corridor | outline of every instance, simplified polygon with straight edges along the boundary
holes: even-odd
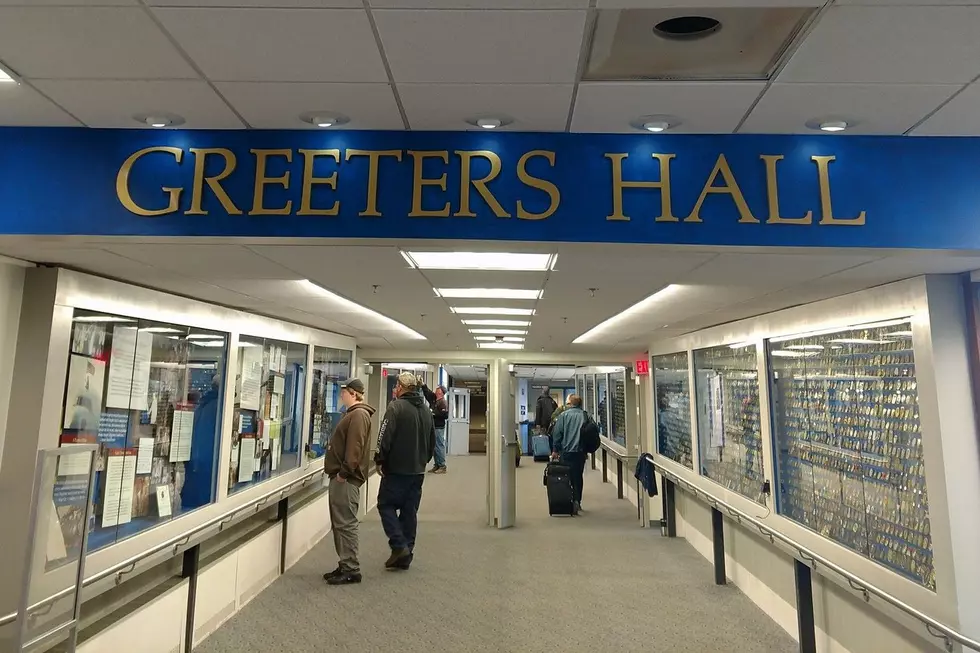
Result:
[[[477,456],[450,459],[448,475],[426,477],[414,567],[408,572],[386,572],[382,565],[389,552],[377,514],[373,511],[361,527],[361,554],[364,582],[356,586],[328,587],[320,576],[336,566],[332,538],[326,539],[195,650],[201,653],[257,653],[343,651],[494,652],[660,651],[790,653],[798,648],[792,639],[733,586],[715,587],[710,564],[684,541],[662,538],[658,530],[638,528],[634,506],[617,498],[614,484],[602,484],[600,472],[587,469],[583,505],[586,514],[576,518],[549,518],[542,481],[543,466],[525,458],[518,470],[518,528],[498,532],[485,526],[486,458]]]

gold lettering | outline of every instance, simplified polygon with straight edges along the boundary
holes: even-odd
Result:
[[[422,210],[422,191],[424,186],[437,186],[444,192],[447,188],[447,176],[445,172],[437,179],[423,178],[423,163],[426,158],[438,158],[448,165],[449,157],[448,150],[442,151],[418,151],[408,150],[408,154],[413,157],[414,165],[413,197],[412,210],[407,217],[450,217],[450,202],[446,202],[443,208],[438,210]]]
[[[475,188],[497,217],[506,218],[513,217],[501,205],[489,189],[486,184],[498,176],[502,167],[500,158],[496,153],[487,150],[471,151],[462,151],[458,150],[454,153],[459,156],[461,160],[460,193],[460,208],[453,216],[460,217],[476,217],[476,214],[471,212],[469,199],[469,189],[470,183]],[[471,179],[471,172],[472,160],[475,156],[487,159],[491,165],[489,173],[481,179]]]
[[[813,211],[809,211],[801,217],[795,218],[782,217],[780,214],[778,193],[777,162],[786,158],[782,155],[761,155],[760,158],[764,161],[766,168],[767,195],[769,214],[766,224],[812,224]]]
[[[731,196],[740,214],[739,223],[759,223],[759,221],[751,212],[740,189],[724,154],[720,154],[713,169],[706,182],[691,214],[686,218],[684,222],[702,222],[699,213],[708,194],[727,194]],[[724,186],[715,186],[714,182],[720,174],[725,182]]]
[[[829,173],[829,164],[836,160],[836,156],[823,156],[815,155],[810,158],[817,165],[821,205],[821,216],[820,225],[849,225],[858,226],[866,224],[866,212],[862,211],[854,218],[838,218],[833,215],[831,200],[831,193]]]
[[[560,191],[554,183],[531,175],[526,171],[526,166],[529,159],[536,156],[543,156],[548,162],[550,166],[554,167],[556,158],[555,151],[534,150],[525,153],[518,162],[517,171],[518,179],[527,186],[543,191],[550,197],[550,204],[547,210],[542,213],[532,213],[525,210],[521,200],[517,199],[517,215],[518,219],[537,220],[546,219],[556,212],[560,202]]]
[[[393,156],[398,162],[402,162],[402,150],[383,150],[379,151],[355,149],[347,149],[345,155],[345,160],[349,162],[352,157],[361,156],[368,156],[369,164],[366,208],[357,214],[361,217],[383,217],[377,208],[378,192],[379,162],[381,156]]]
[[[267,184],[280,184],[284,189],[288,189],[290,176],[289,169],[281,177],[266,177],[267,160],[271,156],[280,156],[285,157],[287,163],[292,163],[292,149],[250,149],[251,153],[256,156],[256,168],[252,209],[248,215],[290,215],[292,208],[292,200],[287,200],[284,207],[276,209],[268,209],[264,207],[264,191]]]
[[[329,177],[314,177],[314,166],[317,156],[332,157],[338,165],[340,161],[340,149],[299,149],[304,158],[304,177],[301,198],[301,205],[297,215],[338,216],[340,205],[339,199],[328,209],[318,209],[312,208],[312,192],[314,185],[325,185],[336,191],[338,173],[334,171]]]
[[[230,175],[235,169],[237,164],[237,158],[231,150],[224,148],[190,148],[190,152],[195,155],[195,169],[193,185],[191,206],[185,215],[208,215],[207,211],[202,209],[203,195],[203,186],[205,181],[228,215],[241,215],[242,211],[237,208],[220,184],[220,182]],[[215,176],[205,177],[206,160],[211,155],[217,155],[223,157],[225,164],[223,170]]]
[[[660,165],[660,181],[623,181],[622,176],[622,161],[629,156],[625,153],[608,153],[604,155],[612,161],[613,185],[613,213],[605,219],[610,220],[629,221],[630,217],[623,214],[623,189],[628,188],[648,188],[659,189],[661,194],[661,214],[655,218],[655,222],[677,222],[678,218],[672,214],[670,176],[670,161],[677,155],[653,153],[652,157],[658,160]]]
[[[154,210],[141,207],[134,202],[129,189],[129,177],[135,162],[145,155],[154,152],[162,152],[172,154],[178,164],[181,164],[183,149],[174,147],[157,146],[142,149],[134,153],[123,163],[118,172],[116,182],[117,197],[122,205],[132,213],[142,216],[157,216],[177,212],[179,204],[179,199],[183,188],[167,187],[161,188],[167,195],[169,199],[167,208]]]

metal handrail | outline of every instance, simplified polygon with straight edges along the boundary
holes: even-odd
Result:
[[[135,570],[137,564],[143,560],[171,548],[173,558],[176,554],[178,547],[186,544],[195,536],[218,525],[220,527],[223,522],[232,521],[237,514],[262,506],[274,495],[288,492],[298,484],[305,487],[309,480],[324,473],[322,469],[317,469],[287,484],[258,497],[250,502],[227,511],[199,525],[188,532],[184,532],[108,568],[84,580],[82,587],[87,587],[118,574],[116,582],[118,586],[122,576]],[[76,588],[69,587],[28,607],[28,613],[32,613],[41,608],[72,594]],[[19,612],[14,612],[0,617],[0,628],[16,621]]]
[[[705,503],[713,503],[719,509],[723,508],[742,523],[746,522],[757,528],[762,535],[769,537],[771,542],[778,540],[798,554],[802,561],[814,568],[819,565],[834,572],[846,580],[852,589],[862,593],[865,601],[870,601],[870,595],[875,596],[901,611],[921,622],[930,636],[943,641],[947,651],[953,651],[953,644],[956,643],[974,651],[980,651],[980,641],[963,634],[942,623],[871,583],[857,576],[743,511],[714,496],[703,489],[679,477],[656,461],[652,461],[656,470],[674,483],[687,488],[696,498],[703,497]]]

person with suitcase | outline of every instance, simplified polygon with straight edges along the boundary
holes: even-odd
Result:
[[[573,508],[575,513],[580,513],[583,490],[586,455],[582,447],[580,433],[583,425],[589,418],[581,406],[582,400],[580,396],[573,394],[568,397],[566,404],[567,408],[563,411],[556,422],[552,432],[552,460],[567,466],[573,493]]]

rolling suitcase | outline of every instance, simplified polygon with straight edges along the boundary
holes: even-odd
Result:
[[[536,435],[532,437],[531,445],[534,462],[541,462],[549,459],[551,452],[551,445],[549,437],[546,435]]]
[[[570,470],[568,466],[550,462],[545,469],[544,476],[544,481],[547,491],[550,515],[566,515],[571,516],[575,514],[573,498],[573,490],[570,475]]]

